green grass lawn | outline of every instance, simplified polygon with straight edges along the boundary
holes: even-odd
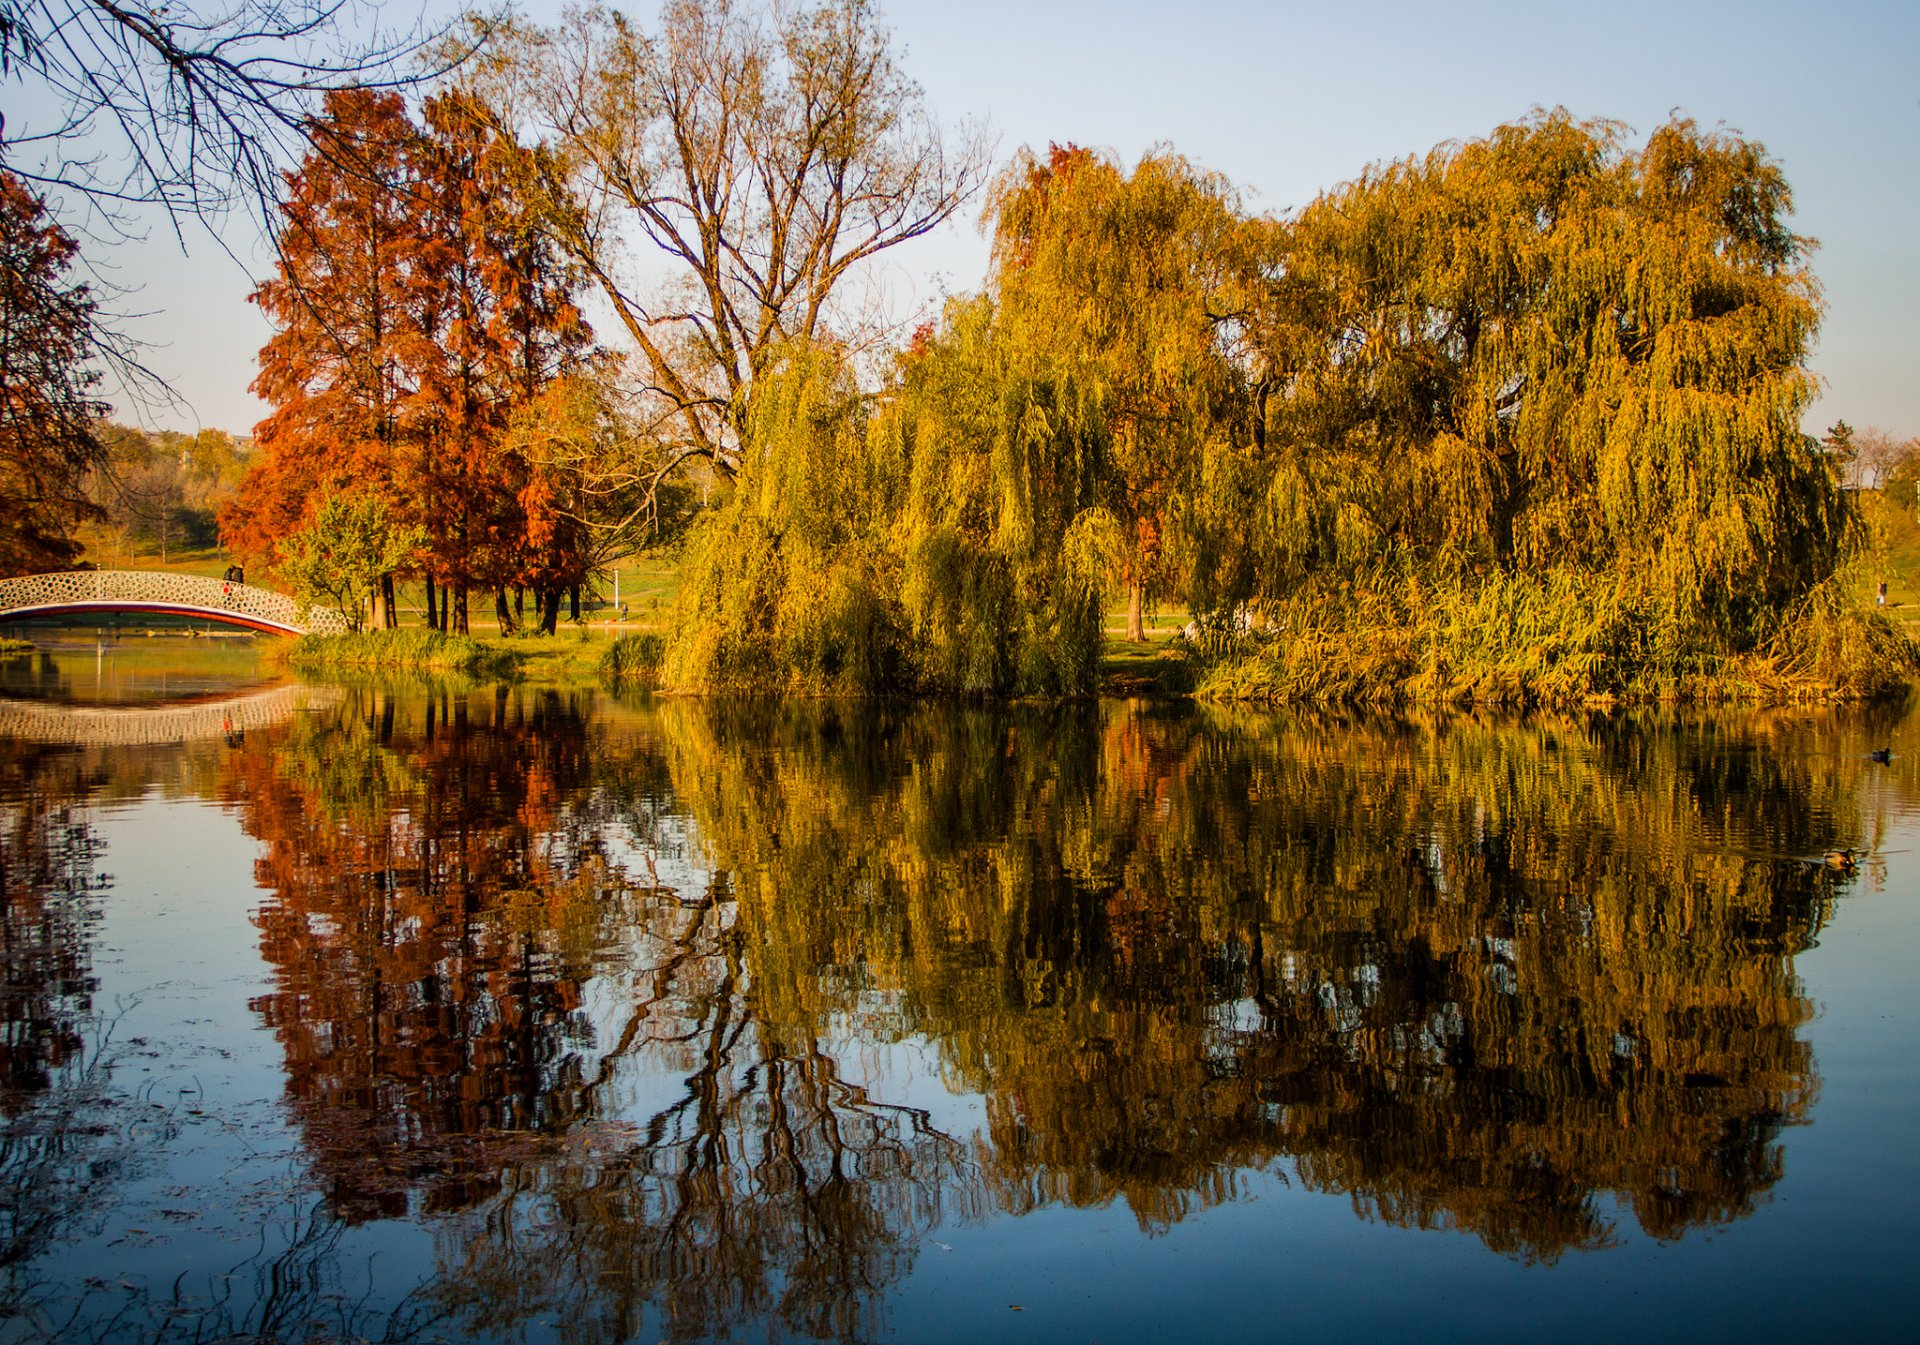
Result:
[[[1869,567],[1867,581],[1870,587],[1883,579],[1888,585],[1888,609],[1891,616],[1907,625],[1910,634],[1920,635],[1920,524],[1913,512],[1896,507],[1878,492],[1870,491],[1862,494],[1862,507],[1873,536],[1874,558]]]

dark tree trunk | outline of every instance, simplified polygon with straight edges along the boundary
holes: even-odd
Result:
[[[468,592],[463,583],[454,589],[454,620],[453,633],[464,635],[470,634],[468,611]]]
[[[536,600],[540,614],[540,629],[544,634],[553,635],[557,630],[561,593],[557,588],[536,593]]]
[[[425,609],[426,623],[429,629],[438,630],[440,625],[436,600],[436,586],[430,574],[425,577]]]
[[[569,591],[570,601],[570,620],[577,623],[581,616],[581,594],[580,585],[572,585]]]
[[[523,624],[525,617],[525,606],[526,586],[517,584],[514,589],[514,600],[516,620]]]
[[[381,588],[384,627],[389,630],[397,628],[398,624],[396,596],[393,576],[389,574],[382,577]]]
[[[518,625],[514,612],[510,609],[505,587],[495,589],[496,613],[501,635],[513,634]]]

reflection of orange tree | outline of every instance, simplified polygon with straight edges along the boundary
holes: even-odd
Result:
[[[278,986],[256,1006],[284,1043],[295,1112],[335,1209],[350,1218],[405,1211],[417,1195],[429,1210],[485,1207],[445,1227],[448,1310],[473,1308],[491,1328],[521,1312],[560,1313],[579,1335],[627,1339],[647,1302],[658,1302],[671,1334],[693,1336],[772,1311],[797,1329],[830,1336],[864,1331],[877,1293],[912,1253],[911,1231],[936,1218],[943,1174],[962,1156],[920,1113],[868,1097],[814,1036],[764,1013],[743,958],[734,894],[725,879],[692,892],[628,878],[607,848],[610,821],[626,821],[657,850],[675,843],[646,802],[665,792],[656,754],[610,744],[565,702],[496,697],[409,699],[364,692],[331,721],[309,721],[234,761],[226,789],[266,848],[259,877],[275,894],[257,918]],[[643,1078],[680,1078],[673,1102],[637,1114],[622,1092],[629,1065]],[[596,974],[626,991],[597,1026],[583,1008],[584,982]]]
[[[616,916],[624,887],[587,840],[589,825],[566,811],[585,779],[586,724],[576,707],[559,696],[435,698],[430,722],[416,700],[397,721],[394,697],[365,692],[350,697],[335,717],[300,720],[285,733],[231,758],[225,788],[250,832],[266,842],[257,877],[274,894],[256,916],[277,987],[254,1005],[284,1044],[294,1107],[337,1212],[351,1218],[403,1212],[416,1189],[430,1208],[462,1207],[497,1188],[500,1164],[539,1135],[561,1129],[583,1109],[582,1052],[592,1045],[579,1000],[598,921]]]
[[[1797,1028],[1808,1014],[1789,960],[1817,930],[1834,882],[1818,865],[1740,853],[1754,843],[1818,853],[1806,819],[1847,813],[1851,776],[1833,765],[1841,725],[1757,718],[1681,732],[1570,719],[1511,732],[1466,719],[1423,725],[1096,712],[997,715],[930,709],[894,717],[794,708],[718,714],[678,702],[665,708],[675,785],[736,891],[743,957],[764,1014],[809,1034],[850,1013],[869,1030],[924,1034],[938,1042],[954,1082],[987,1095],[991,1124],[980,1162],[996,1204],[1126,1199],[1149,1227],[1232,1193],[1238,1172],[1289,1155],[1309,1186],[1348,1192],[1363,1212],[1399,1223],[1469,1228],[1495,1248],[1542,1258],[1612,1237],[1599,1200],[1611,1192],[1659,1237],[1741,1216],[1779,1176],[1778,1126],[1804,1117],[1815,1082]],[[1796,732],[1823,750],[1792,750]]]

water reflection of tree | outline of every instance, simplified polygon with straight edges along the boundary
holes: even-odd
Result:
[[[274,894],[257,917],[277,988],[256,1006],[284,1043],[293,1106],[334,1208],[350,1217],[467,1208],[493,1196],[449,1260],[461,1263],[447,1294],[493,1322],[519,1311],[563,1312],[581,1334],[625,1340],[652,1303],[673,1335],[698,1335],[770,1312],[815,1335],[856,1334],[913,1249],[912,1231],[937,1218],[940,1176],[961,1154],[917,1112],[867,1096],[816,1037],[763,1013],[745,966],[735,896],[725,876],[669,887],[653,868],[681,845],[666,809],[665,761],[645,744],[615,744],[566,697],[437,696],[423,703],[369,691],[234,762],[226,790],[266,848],[258,877]],[[678,1077],[672,1100],[636,1108],[622,1080]],[[597,1022],[582,1002],[591,977],[619,990]]]
[[[0,929],[0,1116],[12,1115],[53,1082],[54,1074],[82,1050],[96,982],[91,970],[92,930],[98,920],[97,893],[101,880],[93,870],[100,842],[83,808],[92,774],[79,754],[10,743],[0,760]]]
[[[293,1105],[336,1212],[349,1219],[404,1213],[417,1195],[427,1209],[462,1208],[497,1188],[501,1163],[542,1135],[561,1131],[582,1109],[581,1053],[592,1036],[579,1004],[596,922],[617,917],[622,896],[565,798],[583,776],[586,723],[575,703],[558,694],[433,701],[431,722],[396,722],[395,698],[368,690],[349,699],[335,715],[308,717],[258,750],[234,755],[225,787],[249,830],[266,844],[256,877],[273,894],[256,916],[276,987],[254,1005],[284,1045]]]
[[[1565,718],[1526,726],[1255,717],[1117,707],[1014,711],[670,703],[608,722],[567,698],[516,692],[411,700],[372,693],[230,760],[227,791],[265,848],[260,930],[278,985],[258,1006],[285,1044],[294,1106],[335,1208],[349,1217],[440,1209],[441,1301],[457,1317],[553,1315],[579,1340],[724,1335],[755,1319],[820,1337],[873,1335],[884,1294],[941,1219],[1123,1199],[1149,1229],[1234,1195],[1247,1172],[1271,1166],[1394,1224],[1466,1229],[1502,1252],[1544,1259],[1616,1239],[1615,1203],[1660,1238],[1742,1217],[1781,1178],[1779,1127],[1805,1118],[1816,1085],[1792,957],[1817,935],[1841,879],[1813,860],[1852,816],[1874,720],[1748,716],[1717,723]],[[872,1043],[923,1042],[954,1088],[983,1095],[985,1128],[958,1140],[889,1098]]]
[[[94,1001],[98,987],[92,964],[100,897],[108,880],[96,870],[102,846],[87,809],[88,794],[100,784],[100,774],[84,755],[22,743],[0,742],[0,1321],[33,1322],[44,1290],[34,1266],[52,1247],[98,1218],[100,1199],[135,1161],[119,1121],[107,1113],[109,1064],[104,1053],[109,1025],[100,1021]]]
[[[768,1013],[807,1025],[852,1002],[886,1006],[869,1029],[931,1036],[957,1083],[987,1096],[991,1126],[981,1168],[997,1206],[1126,1199],[1148,1227],[1232,1194],[1241,1172],[1287,1156],[1308,1186],[1347,1192],[1364,1213],[1403,1224],[1466,1227],[1497,1249],[1542,1258],[1611,1238],[1603,1198],[1613,1194],[1657,1237],[1741,1216],[1779,1178],[1778,1126],[1804,1117],[1816,1080],[1796,1030],[1808,1014],[1789,960],[1817,931],[1835,883],[1821,865],[1742,852],[1820,853],[1859,768],[1795,740],[1794,719],[1730,721],[1725,729],[1567,720],[1515,732],[1461,719],[1426,726],[1125,712],[1001,716],[927,711],[886,721],[828,710],[722,714],[672,705],[675,784],[738,890],[746,960]]]

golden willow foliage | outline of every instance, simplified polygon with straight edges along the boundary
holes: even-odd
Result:
[[[869,448],[864,401],[839,353],[823,346],[792,345],[782,350],[752,388],[737,481],[720,506],[702,517],[689,538],[681,588],[662,668],[663,680],[674,686],[866,692],[911,684],[897,602],[898,562],[888,546],[902,491],[899,465]]]
[[[1194,491],[1202,453],[1223,446],[1244,412],[1245,386],[1233,358],[1262,258],[1272,230],[1243,219],[1230,184],[1164,149],[1147,154],[1129,175],[1111,157],[1071,145],[1052,147],[1045,163],[1024,151],[998,180],[991,204],[995,226],[992,288],[1001,301],[995,337],[1028,377],[1060,389],[1071,412],[1065,427],[1091,447],[1093,496],[1123,524],[1120,582],[1148,597],[1169,596],[1175,576],[1167,535],[1180,502]]]
[[[951,304],[941,331],[920,331],[871,413],[826,348],[791,346],[754,382],[736,493],[699,531],[665,675],[669,685],[782,685],[797,690],[1076,694],[1092,691],[1097,675],[1102,597],[1113,579],[1144,593],[1169,592],[1167,535],[1178,501],[1191,491],[1203,447],[1229,420],[1239,383],[1222,341],[1220,312],[1245,299],[1247,235],[1226,184],[1165,152],[1147,156],[1129,177],[1111,160],[1072,148],[1014,162],[994,192],[995,266],[990,295]]]
[[[743,976],[760,1013],[791,1041],[874,1034],[935,1042],[950,1086],[986,1095],[974,1199],[1004,1210],[1125,1200],[1146,1227],[1163,1226],[1239,1191],[1243,1172],[1285,1161],[1310,1187],[1349,1192],[1361,1214],[1409,1226],[1467,1228],[1499,1251],[1542,1259],[1614,1241],[1609,1195],[1655,1237],[1742,1217],[1779,1177],[1778,1127],[1805,1119],[1818,1082],[1798,1029],[1811,1014],[1791,964],[1827,918],[1837,885],[1807,819],[1855,814],[1866,744],[1884,723],[1745,718],[1728,724],[1569,718],[1519,730],[1464,718],[1422,724],[1250,719],[1180,712],[842,714],[805,707],[719,714],[682,700],[661,709],[674,788],[736,901]],[[1860,749],[1851,764],[1801,749],[1814,737]]]
[[[1093,690],[1100,649],[1100,588],[1111,563],[1112,516],[1094,505],[1073,433],[1039,405],[1055,391],[1029,382],[1012,389],[990,331],[990,303],[957,306],[950,331],[904,359],[900,382],[872,414],[838,353],[823,347],[789,347],[757,382],[749,411],[741,471],[722,504],[698,521],[691,538],[661,675],[667,686],[855,693],[926,691],[977,694],[1078,694]]]
[[[1856,518],[1829,464],[1798,427],[1813,390],[1804,362],[1820,310],[1803,240],[1787,231],[1788,184],[1760,146],[1675,120],[1635,152],[1623,148],[1620,128],[1553,113],[1367,173],[1293,219],[1258,339],[1271,367],[1257,454],[1210,463],[1212,526],[1239,547],[1238,569],[1282,631],[1267,651],[1214,681],[1215,692],[1311,699],[1334,695],[1441,699],[1683,693],[1713,682],[1723,689],[1872,691],[1916,665],[1911,644],[1847,591],[1865,592],[1844,566],[1859,544]]]
[[[992,194],[993,268],[985,295],[950,305],[940,329],[922,329],[870,404],[824,348],[793,346],[772,361],[749,396],[738,494],[700,528],[683,621],[667,655],[667,684],[864,692],[1083,693],[1095,684],[1103,596],[1117,581],[1133,600],[1176,596],[1202,616],[1212,695],[1310,700],[1525,701],[1875,694],[1920,667],[1912,642],[1862,600],[1859,523],[1827,457],[1798,428],[1812,390],[1804,363],[1820,308],[1782,174],[1758,145],[1675,121],[1632,150],[1619,127],[1554,112],[1366,174],[1285,221],[1245,217],[1227,183],[1159,150],[1127,172],[1108,157],[1071,147],[1015,160]],[[1262,634],[1216,640],[1244,607]]]

